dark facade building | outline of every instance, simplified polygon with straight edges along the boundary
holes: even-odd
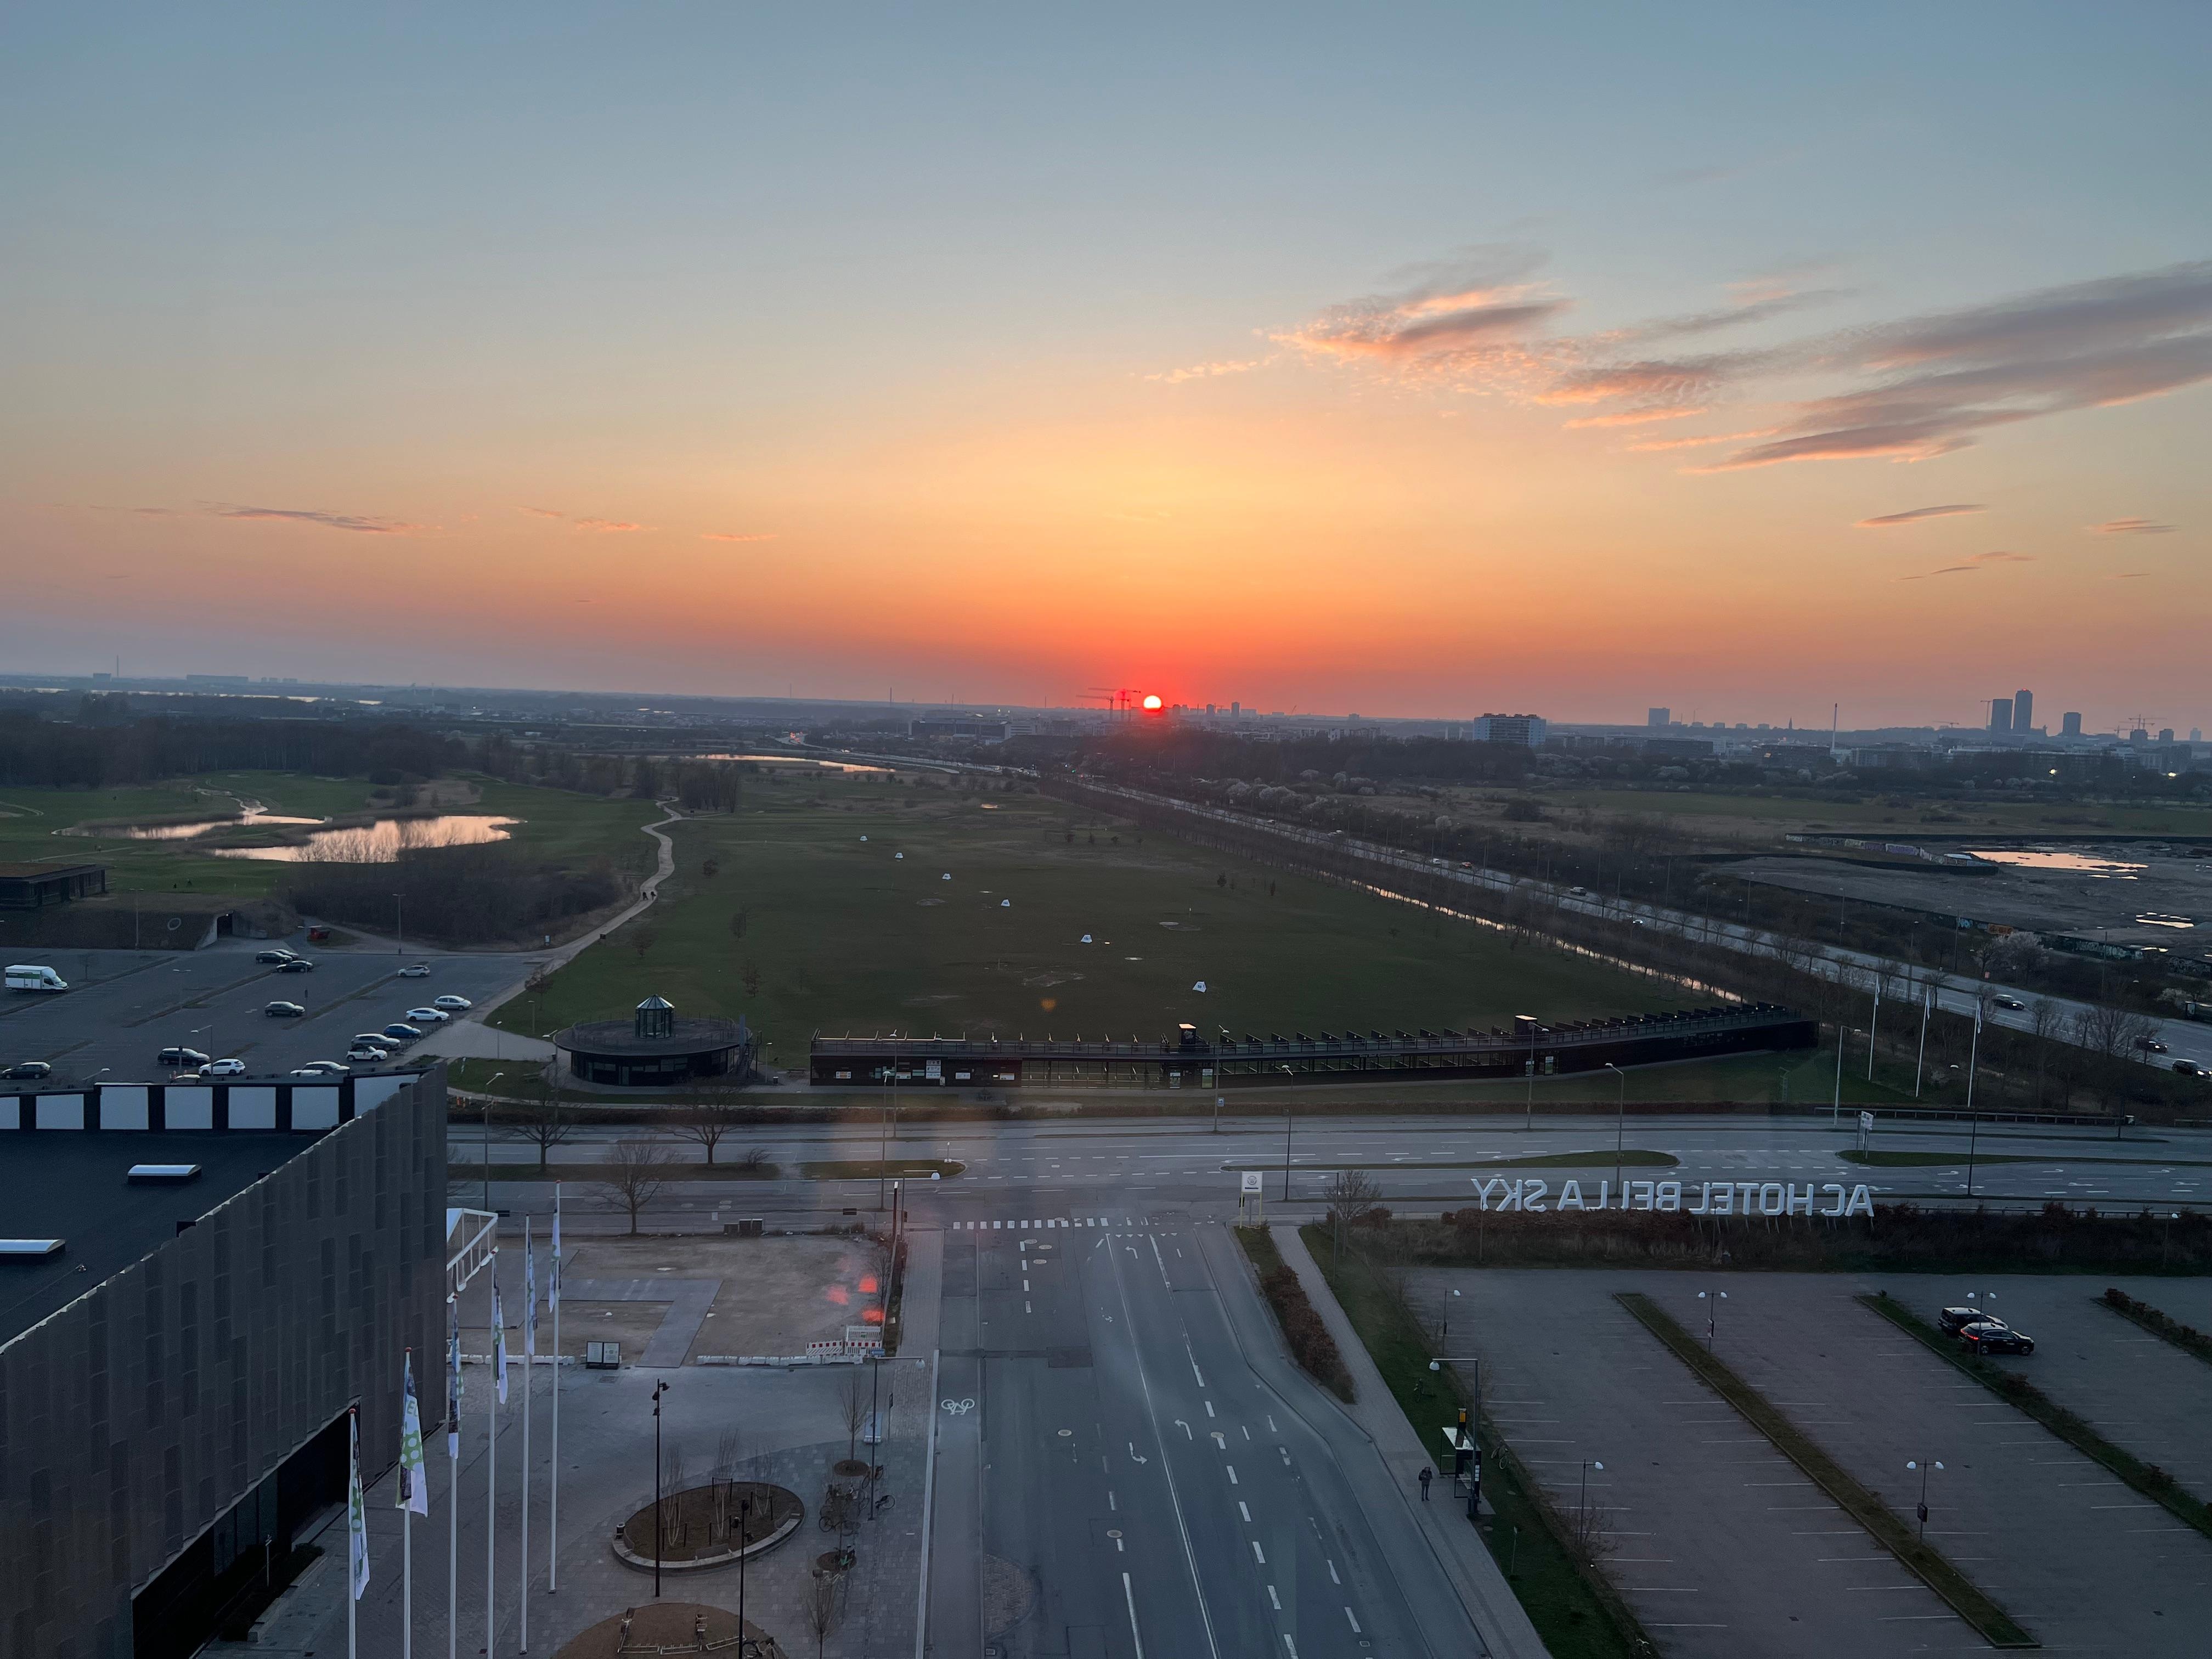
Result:
[[[35,909],[82,897],[106,894],[107,867],[100,864],[0,863],[0,909]]]
[[[672,1086],[696,1079],[720,1078],[740,1083],[751,1078],[756,1043],[744,1021],[714,1018],[678,1018],[672,1006],[656,994],[638,1005],[631,1019],[581,1023],[555,1034],[554,1043],[567,1056],[569,1073],[581,1081],[619,1086]]]
[[[182,1659],[283,1570],[298,1536],[319,1525],[345,1498],[346,1414],[358,1405],[365,1480],[397,1459],[402,1351],[435,1355],[442,1344],[447,1232],[445,1081],[435,1072],[340,1097],[336,1127],[320,1130],[152,1128],[138,1091],[127,1105],[65,1093],[19,1103],[0,1142],[11,1248],[0,1267],[0,1650],[15,1659]],[[422,1392],[426,1417],[440,1414],[435,1388]]]

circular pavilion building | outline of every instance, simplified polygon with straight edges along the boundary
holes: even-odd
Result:
[[[556,1033],[553,1040],[573,1077],[585,1083],[634,1087],[669,1087],[702,1079],[720,1078],[740,1083],[751,1079],[756,1042],[742,1018],[679,1018],[671,1003],[655,994],[639,1003],[631,1018],[581,1023]]]

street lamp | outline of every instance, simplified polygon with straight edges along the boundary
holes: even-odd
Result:
[[[654,1595],[657,1600],[660,1595],[661,1561],[664,1552],[665,1516],[663,1513],[661,1439],[661,1396],[669,1389],[669,1383],[663,1380],[656,1382],[652,1396],[654,1431],[654,1488],[655,1495],[653,1531],[654,1572]]]
[[[483,1208],[489,1213],[492,1208],[489,1193],[490,1104],[490,1086],[504,1076],[503,1071],[493,1074],[486,1085],[483,1115]]]
[[[1291,1153],[1291,1140],[1293,1117],[1291,1110],[1286,1102],[1285,1115],[1285,1147],[1284,1168],[1283,1201],[1288,1203],[1290,1197]],[[1279,1064],[1276,1069],[1294,1079],[1295,1073],[1289,1064]]]
[[[397,921],[396,928],[398,954],[404,955],[404,893],[394,892]]]
[[[1917,1507],[1919,1538],[1924,1540],[1925,1525],[1929,1515],[1926,1500],[1929,1473],[1930,1469],[1941,1471],[1946,1467],[1941,1461],[1931,1462],[1908,1460],[1905,1466],[1909,1471],[1917,1470],[1921,1476],[1919,1499]]]
[[[1728,1299],[1729,1293],[1723,1291],[1700,1291],[1697,1292],[1698,1299],[1708,1301],[1708,1343],[1709,1353],[1712,1351],[1717,1328],[1717,1301]]]
[[[1585,1460],[1582,1467],[1578,1509],[1583,1514],[1587,1515],[1587,1475],[1592,1468],[1602,1473],[1605,1468],[1601,1461]]]
[[[1607,1061],[1602,1068],[1614,1072],[1620,1085],[1617,1106],[1616,1164],[1614,1182],[1615,1188],[1623,1192],[1623,1208],[1626,1208],[1625,1190],[1622,1179],[1623,1169],[1623,1143],[1625,1133],[1625,1101],[1626,1082],[1625,1074],[1617,1065]]]

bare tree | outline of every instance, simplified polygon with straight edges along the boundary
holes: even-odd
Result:
[[[520,1121],[524,1136],[538,1146],[541,1170],[547,1166],[551,1148],[570,1139],[574,1125],[565,1111],[559,1085],[556,1059],[548,1096],[544,1100],[526,1102],[520,1109]]]
[[[860,1367],[849,1370],[839,1399],[841,1413],[848,1431],[848,1462],[856,1459],[857,1436],[867,1418],[870,1406],[871,1390],[864,1380]]]
[[[611,1150],[607,1176],[596,1184],[599,1196],[610,1207],[627,1212],[631,1236],[637,1235],[639,1214],[653,1202],[671,1179],[670,1171],[672,1162],[665,1147],[656,1142],[630,1139],[616,1142]]]
[[[675,1134],[703,1148],[706,1163],[710,1167],[714,1165],[716,1147],[736,1127],[735,1115],[726,1104],[712,1101],[680,1109],[675,1115],[670,1127]]]
[[[2035,1071],[2034,1105],[2039,1108],[2044,1101],[2045,1075],[2049,1068],[2053,1044],[2060,1040],[2066,1017],[2064,1008],[2051,998],[2039,998],[2030,1006],[2030,1026],[2033,1040],[2033,1060]]]
[[[1380,1207],[1380,1187],[1364,1170],[1345,1170],[1334,1173],[1325,1188],[1333,1246],[1340,1255],[1346,1231],[1371,1219]]]
[[[658,929],[649,925],[633,927],[628,933],[627,941],[641,961],[658,942]]]
[[[806,1628],[817,1639],[817,1659],[823,1655],[827,1637],[836,1630],[838,1621],[838,1579],[842,1576],[817,1569],[811,1581],[804,1610]]]

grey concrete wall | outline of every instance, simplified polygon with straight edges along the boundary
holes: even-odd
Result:
[[[414,1346],[426,1419],[442,1416],[436,1364],[443,1343],[447,1104],[441,1069],[373,1111],[338,1127],[140,1261],[0,1350],[0,1655],[10,1659],[127,1659],[132,1650],[131,1595],[301,1443],[358,1400],[365,1473],[396,1462],[402,1352]]]

